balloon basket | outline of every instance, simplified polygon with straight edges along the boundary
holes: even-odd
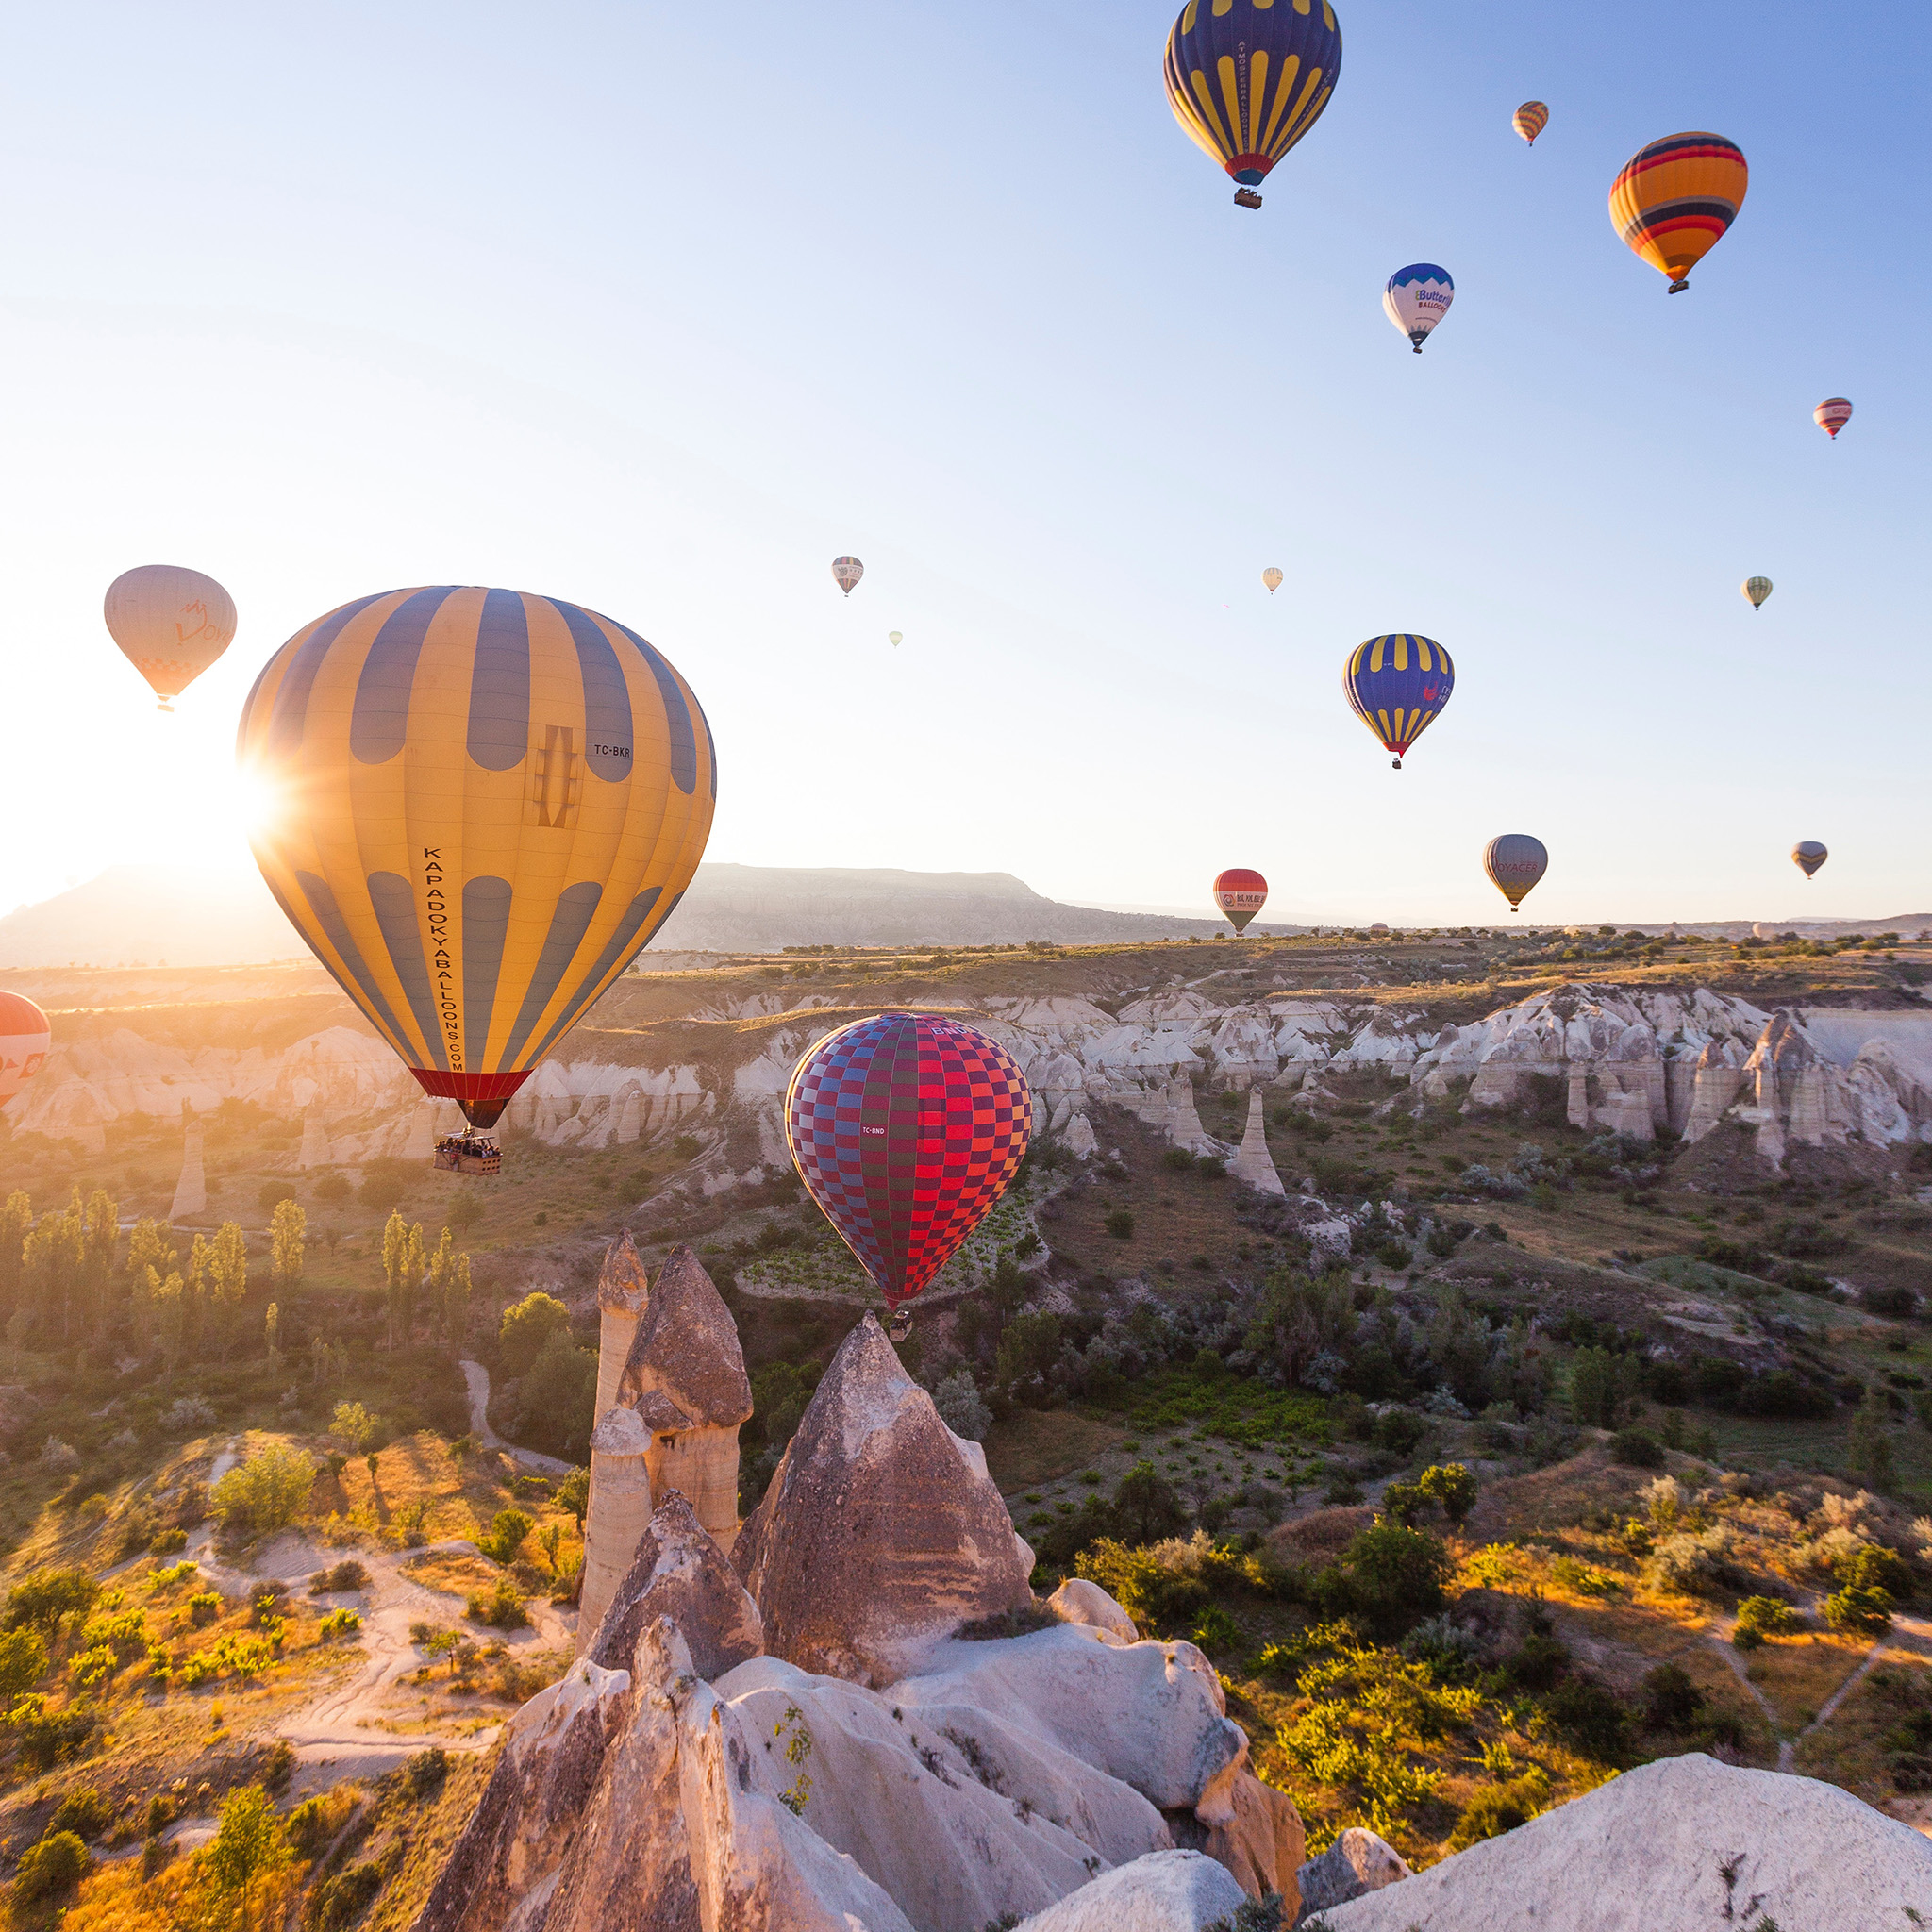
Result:
[[[1262,205],[1262,196],[1252,188],[1242,187],[1237,189],[1233,198],[1236,206],[1257,210]]]
[[[892,1311],[887,1329],[887,1338],[895,1344],[903,1341],[909,1337],[912,1327],[912,1318],[902,1309]]]
[[[494,1143],[475,1135],[447,1138],[436,1143],[432,1162],[437,1171],[468,1174],[495,1174],[501,1171],[501,1153]]]

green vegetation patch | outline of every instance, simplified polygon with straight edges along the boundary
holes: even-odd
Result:
[[[1318,1396],[1276,1391],[1258,1381],[1205,1382],[1190,1372],[1169,1372],[1143,1384],[1141,1396],[1131,1411],[1131,1421],[1141,1429],[1171,1428],[1192,1424],[1229,1441],[1255,1446],[1303,1441],[1327,1446],[1335,1436],[1328,1401]]]

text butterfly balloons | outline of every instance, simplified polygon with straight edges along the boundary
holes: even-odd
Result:
[[[1447,271],[1431,263],[1412,263],[1395,272],[1386,284],[1382,306],[1391,322],[1409,339],[1415,354],[1421,354],[1424,343],[1447,312],[1454,299],[1454,283]]]
[[[1006,1049],[984,1033],[942,1016],[893,1011],[853,1023],[822,1039],[800,1058],[787,1091],[785,1115],[787,1143],[805,1186],[893,1308],[924,1289],[997,1203],[1020,1167],[1032,1132],[1032,1094],[1024,1075]]]
[[[528,1074],[675,910],[703,853],[715,809],[716,758],[708,724],[688,685],[650,643],[614,621],[560,600],[496,589],[448,586],[387,591],[345,605],[297,633],[269,660],[242,709],[237,757],[270,791],[275,808],[251,839],[269,889],[308,946],[430,1095],[456,1099],[474,1126],[490,1127]]]

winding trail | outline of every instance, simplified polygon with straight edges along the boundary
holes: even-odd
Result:
[[[572,1474],[575,1465],[504,1441],[491,1427],[487,1415],[491,1388],[489,1373],[483,1365],[464,1358],[459,1364],[465,1379],[470,1404],[471,1433],[483,1447],[501,1450],[521,1463],[542,1474],[562,1476]]]

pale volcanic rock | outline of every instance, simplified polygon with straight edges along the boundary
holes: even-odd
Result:
[[[1075,1113],[1072,1117],[1065,1134],[1065,1142],[1069,1152],[1077,1159],[1085,1160],[1092,1158],[1097,1148],[1097,1140],[1091,1123],[1085,1113]]]
[[[1363,1827],[1349,1827],[1319,1857],[1303,1864],[1297,1874],[1301,1910],[1306,1913],[1319,1912],[1414,1875],[1405,1859],[1377,1834]]]
[[[1198,1852],[1178,1850],[1154,1853],[1099,1876],[1040,1913],[1022,1921],[1017,1932],[1203,1932],[1219,1922],[1229,1922],[1246,1900],[1242,1890],[1222,1865]]]
[[[1296,1875],[1306,1850],[1305,1830],[1295,1805],[1287,1794],[1264,1783],[1243,1765],[1226,1789],[1227,1809],[1209,1822],[1204,1851],[1226,1869],[1250,1897],[1260,1898],[1274,1892],[1282,1897],[1285,1923],[1291,1924],[1300,1900]]]
[[[184,1123],[184,1151],[182,1167],[171,1206],[169,1219],[176,1224],[206,1215],[207,1202],[203,1130],[198,1118],[183,1102],[182,1108]]]
[[[599,1418],[616,1403],[618,1384],[648,1294],[648,1274],[626,1227],[606,1251],[597,1280],[596,1296],[599,1312],[599,1363],[594,1412]]]
[[[320,1113],[311,1107],[303,1116],[303,1132],[296,1165],[301,1170],[308,1171],[325,1167],[331,1163],[331,1152],[328,1139]]]
[[[1160,1809],[1203,1807],[1227,1817],[1233,1774],[1246,1761],[1247,1736],[1225,1716],[1225,1699],[1213,1667],[1196,1647],[1184,1641],[1122,1643],[1108,1631],[1067,1624],[996,1643],[955,1641],[934,1652],[922,1672],[894,1685],[893,1699],[908,1708],[960,1705],[990,1712],[1127,1783]]]
[[[1287,1193],[1270,1152],[1266,1138],[1263,1096],[1259,1088],[1250,1090],[1248,1116],[1242,1140],[1235,1156],[1228,1165],[1228,1172],[1248,1186],[1263,1192],[1280,1195]]]
[[[616,1404],[635,1410],[653,1433],[645,1454],[653,1495],[676,1489],[689,1498],[705,1527],[727,1549],[738,1531],[739,1426],[752,1414],[751,1393],[737,1329],[711,1279],[691,1248],[681,1244],[671,1251],[650,1290],[618,1382]]]
[[[667,1617],[678,1626],[699,1676],[710,1681],[763,1651],[763,1635],[758,1611],[717,1542],[703,1527],[685,1497],[673,1491],[661,1500],[636,1544],[634,1560],[595,1626],[580,1617],[580,1629],[590,1631],[583,1648],[591,1662],[607,1668],[625,1667],[642,1630],[658,1617]]]
[[[784,1453],[761,1502],[743,1526],[731,1556],[763,1616],[768,1650],[806,1669],[876,1686],[892,1681],[959,1624],[1028,1604],[1030,1556],[1015,1534],[997,1488],[969,1467],[925,1391],[908,1375],[870,1311],[841,1343]]]
[[[585,1547],[576,1637],[577,1654],[587,1652],[600,1624],[635,1560],[654,1512],[654,1493],[645,1455],[653,1443],[651,1428],[633,1409],[614,1405],[601,1416],[591,1437],[591,1475],[585,1524]]]
[[[1683,1138],[1688,1143],[1700,1140],[1718,1124],[1736,1100],[1742,1084],[1745,1055],[1734,1041],[1714,1039],[1707,1042],[1697,1058],[1689,1116],[1683,1126]]]
[[[1064,1579],[1047,1602],[1062,1622],[1109,1631],[1128,1643],[1139,1641],[1139,1632],[1125,1609],[1102,1587],[1089,1579],[1075,1576]]]

